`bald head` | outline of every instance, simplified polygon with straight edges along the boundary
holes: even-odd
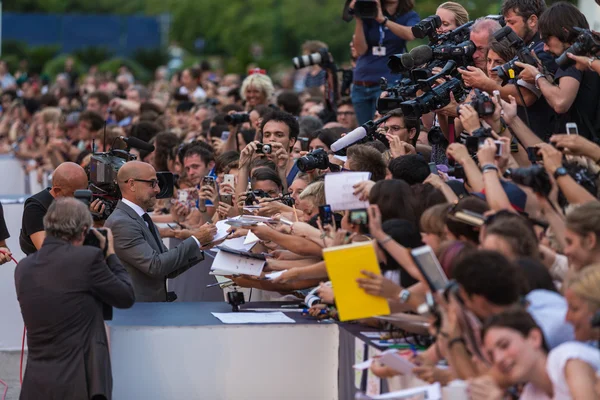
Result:
[[[88,189],[88,179],[85,170],[77,164],[72,162],[64,162],[55,169],[52,176],[52,186],[51,193],[55,198],[62,197],[73,197],[76,190],[84,189]]]
[[[138,161],[131,161],[124,164],[119,170],[117,176],[119,186],[122,191],[124,187],[130,179],[152,179],[143,176],[150,174],[150,175],[155,174],[154,168],[149,164],[144,162]]]
[[[158,185],[153,186],[152,182],[157,180],[157,176],[154,167],[148,163],[137,161],[131,161],[124,164],[118,171],[117,178],[120,190],[123,198],[133,202],[146,210],[150,209],[154,204],[156,200],[156,196],[160,190]]]

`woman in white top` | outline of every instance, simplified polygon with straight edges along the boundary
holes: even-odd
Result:
[[[530,315],[522,309],[512,309],[491,317],[486,323],[482,331],[484,346],[494,367],[502,374],[506,381],[513,385],[525,384],[520,399],[525,400],[580,400],[597,399],[594,389],[594,374],[600,367],[600,352],[592,347],[576,342],[566,343],[557,347],[548,354],[548,348],[542,332]],[[471,398],[493,400],[492,394],[502,392],[488,388],[486,396],[476,395]],[[473,387],[472,392],[480,393],[481,387]]]

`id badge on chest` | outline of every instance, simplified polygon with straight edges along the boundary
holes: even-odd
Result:
[[[372,49],[374,57],[375,56],[386,56],[386,47],[382,46],[376,46]]]

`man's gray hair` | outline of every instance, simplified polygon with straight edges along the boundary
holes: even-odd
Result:
[[[81,234],[86,232],[89,228],[93,226],[93,220],[90,212],[87,206],[82,202],[74,198],[58,198],[53,201],[46,214],[43,221],[46,234],[70,242],[81,238]]]
[[[489,18],[481,17],[476,20],[471,28],[471,32],[476,32],[487,31],[490,37],[497,31],[501,29],[502,27],[498,21]]]

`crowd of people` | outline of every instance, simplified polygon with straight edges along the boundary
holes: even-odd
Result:
[[[29,294],[32,269],[44,262],[40,255],[65,242],[81,245],[91,226],[108,228],[106,239],[95,233],[114,278],[92,274],[102,282],[85,289],[102,300],[94,305],[101,313],[102,303],[127,308],[134,301],[174,301],[177,293],[169,292],[165,282],[192,267],[214,246],[215,223],[244,215],[268,217],[265,224],[232,227],[228,239],[254,234],[261,240],[251,251],[268,254],[264,272],[284,271],[275,279],[242,275],[227,276],[236,286],[254,289],[253,299],[301,301],[315,287],[319,301],[309,309],[314,318],[337,318],[335,287],[329,284],[323,249],[367,240],[373,244],[383,274],[366,273],[355,283],[368,294],[386,299],[393,313],[425,314],[430,322],[430,346],[410,360],[417,366],[413,373],[426,382],[468,381],[470,399],[600,399],[600,351],[595,347],[600,339],[600,203],[597,196],[600,164],[600,57],[569,54],[571,65],[559,67],[555,62],[590,24],[574,4],[560,2],[547,7],[543,0],[504,0],[500,12],[505,23],[528,47],[538,65],[516,62],[517,74],[505,82],[497,70],[516,56],[517,49],[494,37],[503,25],[496,19],[480,18],[471,25],[469,39],[474,48],[471,65],[460,66],[456,74],[470,94],[463,100],[449,94],[449,103],[415,118],[398,107],[379,114],[378,99],[393,96],[380,86],[380,79],[399,80],[387,67],[390,55],[407,52],[407,43],[416,38],[411,27],[420,22],[412,0],[378,0],[375,19],[354,13],[355,32],[349,47],[355,74],[350,92],[332,102],[329,72],[316,63],[277,85],[264,69],[251,69],[245,77],[233,74],[218,76],[207,64],[170,75],[161,67],[150,85],[142,86],[125,66],[114,79],[91,70],[84,77],[72,72],[70,63],[52,84],[43,85],[33,76],[16,80],[0,62],[1,105],[0,150],[14,154],[41,177],[51,172],[52,187],[31,197],[26,203],[20,240],[22,249],[29,257],[17,267],[17,292],[29,334],[30,358],[48,356],[31,350],[48,338],[35,305],[52,304],[45,296]],[[135,138],[153,145],[154,150],[131,148],[138,160],[124,163],[115,178],[122,197],[108,218],[78,221],[80,207],[66,198],[87,187],[92,153],[126,148],[122,138]],[[370,178],[357,184],[349,195],[368,202],[368,220],[350,220],[350,210],[335,213],[326,222],[325,174],[368,171]],[[433,293],[425,276],[411,256],[411,250],[424,245],[431,247],[451,285],[444,293]],[[459,3],[445,2],[438,7],[438,35],[450,32],[470,21],[468,13]],[[341,152],[332,150],[334,143],[359,126],[375,120],[383,121]],[[169,171],[177,177],[172,198],[158,199],[160,171]],[[388,379],[400,373],[376,360],[370,367],[375,375]],[[327,48],[324,41],[308,41],[301,50],[305,56]],[[100,194],[89,206],[97,216],[103,213],[109,205]],[[485,92],[490,111],[483,114],[475,102]],[[183,241],[170,251],[161,242],[167,236]],[[10,249],[1,247],[0,262],[10,262]],[[383,328],[382,321],[366,320],[361,323]],[[42,379],[28,367],[27,380]],[[0,226],[0,246],[9,234]],[[101,263],[101,251],[87,256]],[[577,132],[567,132],[566,124],[576,124]],[[55,264],[48,276],[62,272]],[[110,389],[98,391],[110,399]]]

